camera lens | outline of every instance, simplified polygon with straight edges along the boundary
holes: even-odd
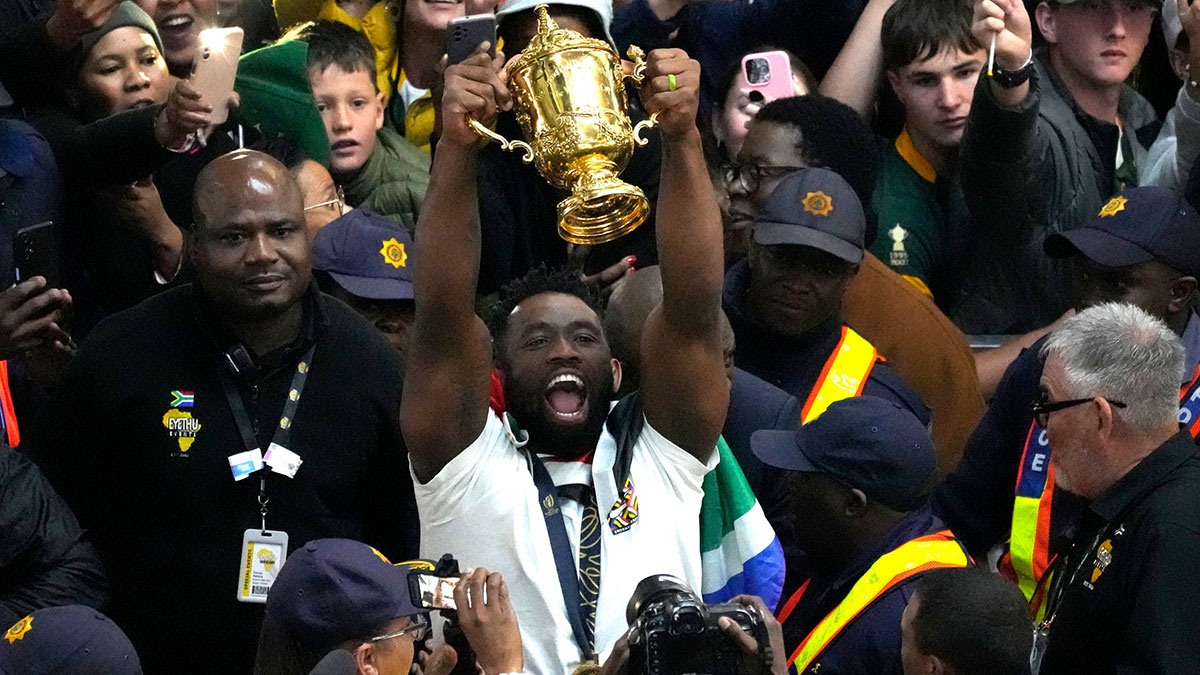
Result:
[[[209,49],[205,48],[202,54],[202,59],[204,60],[208,60],[211,54]]]
[[[764,84],[770,81],[770,72],[767,60],[762,58],[755,58],[746,62],[746,71],[747,83],[755,85]]]

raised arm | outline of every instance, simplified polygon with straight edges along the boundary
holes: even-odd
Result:
[[[704,462],[711,456],[728,407],[729,383],[725,373],[719,328],[720,302],[723,277],[722,230],[720,216],[703,157],[699,132],[695,125],[700,77],[699,64],[677,48],[651,52],[642,96],[648,111],[658,113],[663,142],[663,157],[656,227],[664,296],[662,304],[650,314],[643,332],[641,389],[646,417],[651,425],[671,441]]]
[[[492,355],[489,331],[473,310],[481,250],[476,180],[478,157],[477,138],[466,122],[472,117],[488,124],[495,116],[499,106],[511,107],[508,91],[499,76],[504,56],[498,52],[494,60],[481,50],[460,64],[447,67],[442,105],[442,133],[432,165],[430,183],[416,229],[415,244],[419,254],[412,270],[416,311],[399,418],[415,474],[422,482],[430,480],[452,459],[475,440],[484,428],[488,407]]]
[[[896,0],[870,0],[855,26],[849,38],[820,84],[820,93],[845,103],[867,120],[872,120],[882,65],[881,28],[885,12],[894,4]]]

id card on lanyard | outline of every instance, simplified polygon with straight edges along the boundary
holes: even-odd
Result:
[[[236,385],[224,364],[219,364],[218,370],[226,398],[234,418],[245,449],[228,457],[234,481],[240,481],[268,466],[274,472],[292,479],[304,461],[289,448],[291,429],[315,350],[315,343],[306,352],[296,367],[283,408],[280,420],[265,454],[261,452],[254,422]],[[239,602],[264,603],[276,576],[286,559],[288,547],[288,535],[285,531],[268,530],[266,520],[268,510],[267,476],[262,474],[257,499],[262,528],[245,529],[239,555],[239,569],[236,598]]]

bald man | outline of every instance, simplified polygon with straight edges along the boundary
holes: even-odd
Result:
[[[197,281],[170,290],[103,321],[82,346],[40,428],[43,441],[36,454],[99,545],[110,576],[113,601],[107,612],[132,638],[147,672],[250,673],[264,605],[259,603],[288,551],[323,536],[364,540],[395,560],[413,558],[417,552],[417,515],[397,421],[403,366],[382,335],[346,306],[316,291],[299,189],[283,165],[260,152],[240,151],[213,160],[197,178],[190,246]]]

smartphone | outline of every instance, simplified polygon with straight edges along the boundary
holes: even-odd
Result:
[[[13,248],[15,280],[20,282],[36,276],[41,276],[47,279],[47,288],[61,288],[59,248],[57,231],[52,222],[48,221],[17,230],[14,236]]]
[[[419,599],[418,605],[427,609],[457,609],[453,594],[460,578],[456,576],[438,576],[430,574],[422,574],[418,573],[410,575],[410,579],[415,577],[416,589],[416,594]]]
[[[199,44],[189,82],[201,95],[202,100],[213,107],[212,122],[215,126],[226,121],[229,113],[228,100],[233,91],[244,34],[240,27],[214,28],[202,30],[199,34]]]
[[[496,23],[494,14],[477,14],[454,19],[447,27],[445,37],[445,52],[448,56],[448,64],[453,65],[461,62],[470,56],[481,43],[487,42],[491,44],[489,54],[494,56],[497,37]]]
[[[749,91],[749,97],[756,102],[775,100],[794,96],[794,87],[789,55],[783,51],[770,51],[749,54],[743,57],[738,80],[738,89]]]

